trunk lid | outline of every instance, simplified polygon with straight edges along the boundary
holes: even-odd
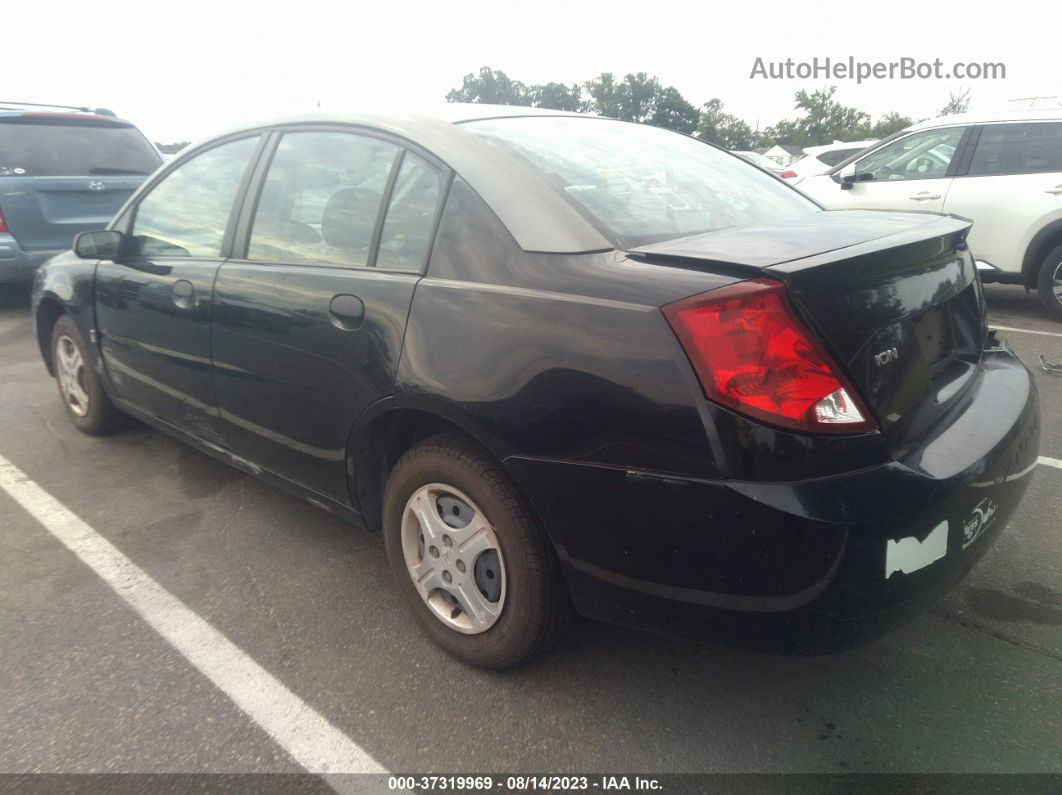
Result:
[[[133,192],[162,162],[155,148],[132,125],[114,119],[73,114],[26,113],[0,117],[0,207],[10,232],[24,251],[67,249],[76,233],[105,227]]]
[[[639,248],[629,253],[634,257],[687,268],[721,269],[751,277],[772,277],[785,282],[790,299],[868,404],[893,452],[901,458],[958,400],[977,370],[986,331],[982,296],[974,264],[965,242],[971,223],[954,217],[917,213],[826,211],[804,219],[769,225],[729,229]]]

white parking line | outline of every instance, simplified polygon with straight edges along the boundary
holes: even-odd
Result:
[[[1062,469],[1062,460],[1043,456],[1038,458],[1038,463],[1060,469]]]
[[[1002,326],[990,325],[989,328],[995,330],[1046,336],[1058,337],[1062,338],[1062,333],[1037,330],[1015,328]]]
[[[388,772],[368,753],[307,704],[227,638],[160,585],[97,532],[29,478],[4,457],[0,455],[0,487],[97,574],[157,632],[224,693],[307,771],[315,774],[382,773]]]

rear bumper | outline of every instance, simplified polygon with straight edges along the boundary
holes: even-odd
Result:
[[[0,233],[0,284],[28,284],[32,282],[35,271],[44,261],[60,252],[58,251],[35,251],[27,252],[22,249],[12,235],[5,233]]]
[[[1037,459],[1040,429],[1037,395],[1029,372],[1007,349],[987,352],[962,414],[908,458],[854,472],[807,481],[779,483],[696,480],[662,474],[561,462],[513,458],[507,462],[527,492],[558,550],[575,606],[582,614],[635,627],[707,631],[731,642],[773,651],[820,652],[853,645],[875,636],[917,612],[959,580],[998,537],[1024,493]]]

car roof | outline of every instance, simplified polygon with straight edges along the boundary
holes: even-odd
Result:
[[[219,139],[253,131],[298,126],[337,125],[367,128],[406,140],[434,155],[460,175],[490,207],[525,251],[556,253],[578,253],[609,250],[616,247],[538,174],[513,155],[461,127],[466,122],[501,118],[532,117],[570,117],[591,123],[605,120],[598,116],[518,106],[448,103],[424,109],[392,113],[316,113],[280,118],[244,125],[204,140],[183,150],[167,167],[172,168]]]
[[[912,125],[906,129],[912,131],[947,126],[984,124],[1029,121],[1062,121],[1062,107],[1054,108],[1026,109],[1011,109],[980,113],[968,113],[956,115],[942,116],[922,121]]]
[[[865,148],[877,143],[880,139],[869,139],[861,141],[837,142],[830,144],[804,147],[804,151],[811,156],[831,151],[853,148]]]

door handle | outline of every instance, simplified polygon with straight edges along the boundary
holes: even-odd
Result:
[[[1049,194],[1056,195],[1062,195],[1062,185],[1059,185],[1054,188],[1044,191]]]
[[[934,200],[942,198],[941,194],[935,194],[924,191],[909,197],[911,200],[920,201]]]
[[[365,306],[363,301],[356,296],[347,294],[339,294],[332,298],[329,307],[329,313],[332,324],[339,328],[346,330],[356,330],[363,324],[365,313]]]

